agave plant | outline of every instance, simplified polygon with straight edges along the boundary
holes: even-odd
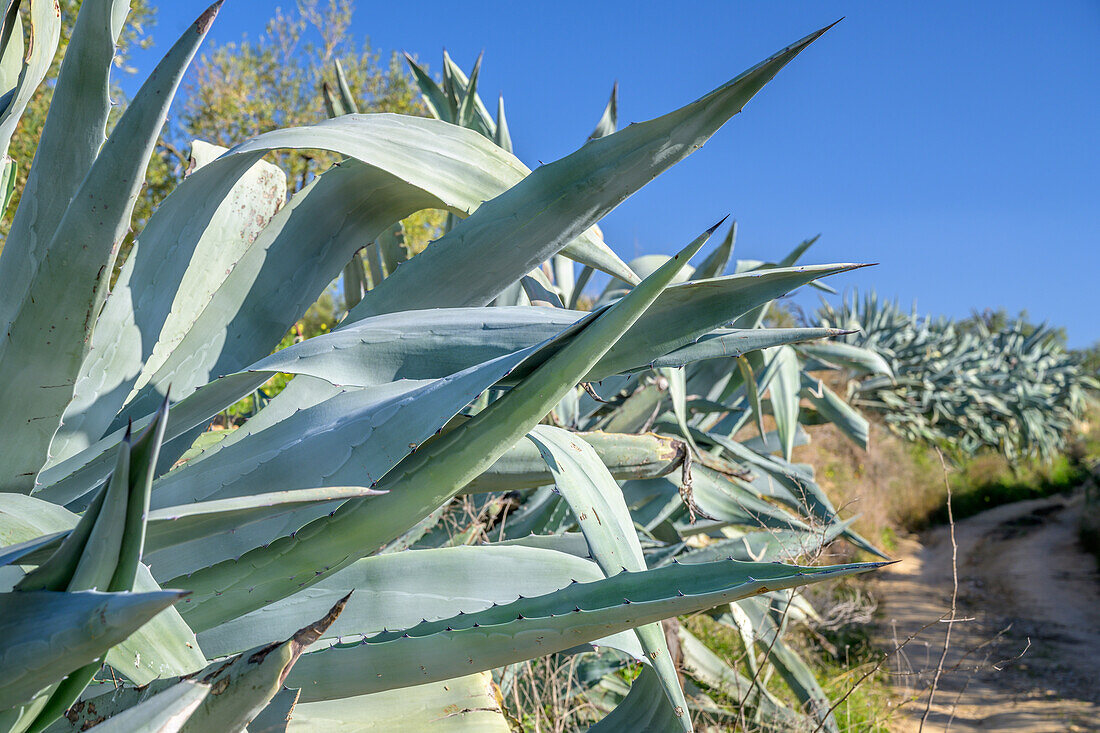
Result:
[[[549,470],[534,450],[516,451],[466,488],[470,503],[453,506],[455,518],[446,532],[437,529],[417,541],[420,545],[465,543],[482,536],[506,541],[579,530],[588,541],[582,548],[599,560],[597,526],[590,517],[622,516],[621,538],[638,533],[637,543],[650,567],[731,557],[776,560],[812,555],[840,535],[875,554],[882,554],[840,520],[808,466],[789,463],[794,442],[809,440],[799,421],[831,420],[861,446],[867,447],[867,422],[814,375],[842,364],[870,373],[890,372],[877,353],[841,343],[814,341],[843,333],[827,329],[762,329],[767,302],[740,316],[729,328],[709,334],[699,358],[683,368],[656,361],[647,369],[607,379],[596,387],[614,392],[604,401],[590,385],[567,393],[551,413],[547,422],[530,433]],[[789,592],[768,594],[711,609],[712,616],[736,629],[752,662],[742,675],[681,627],[675,631],[689,678],[738,702],[732,708],[707,697],[696,686],[688,707],[718,718],[748,719],[763,727],[836,727],[829,704],[809,668],[779,634],[794,618],[811,619],[815,614],[802,597]],[[481,59],[468,77],[445,55],[442,88],[410,59],[428,107],[446,119],[455,119],[500,143],[497,131],[507,126],[500,101],[496,120],[463,118],[456,110],[486,108],[475,96]],[[573,264],[551,259],[532,271],[513,286],[523,301],[559,309],[576,304],[591,267],[574,279]],[[610,708],[627,694],[614,672],[630,659],[610,649],[578,667],[571,690]],[[737,224],[696,270],[686,265],[675,278],[679,282],[720,278],[730,264]],[[760,664],[779,674],[797,694],[808,717],[784,707],[760,681],[756,650],[763,654]],[[761,395],[767,393],[778,430],[741,443],[733,438],[755,415],[763,426]],[[739,260],[733,271],[758,274],[794,265],[816,239],[805,241],[778,262]],[[615,132],[617,98],[615,90],[590,141]],[[632,290],[630,283],[614,279],[596,302],[596,309],[612,304]],[[630,262],[630,269],[644,277],[668,263],[669,256],[651,255]],[[638,449],[644,440],[668,441],[667,462]],[[354,109],[338,64],[334,72],[343,98],[329,109]],[[367,272],[377,279],[379,255],[368,257]],[[506,669],[498,675],[505,691],[515,679]],[[683,461],[678,477],[667,470],[677,459]],[[786,389],[788,368],[793,367],[793,389]],[[512,493],[487,497],[490,488]],[[630,567],[620,556],[611,567]]]
[[[895,302],[883,301],[873,291],[862,298],[854,293],[838,307],[826,304],[818,311],[818,320],[824,325],[840,325],[853,331],[844,337],[847,343],[876,351],[889,365],[893,375],[875,376],[851,383],[853,402],[882,414],[888,426],[907,438],[945,446],[954,455],[970,455],[983,448],[994,448],[1014,460],[1032,457],[1048,459],[1063,450],[1075,423],[1083,416],[1090,393],[1099,387],[1095,379],[1086,373],[1056,339],[1053,330],[1043,325],[1029,332],[1020,320],[995,333],[979,321],[971,330],[947,318],[922,317],[914,311],[906,313]]]
[[[271,131],[224,151],[196,150],[194,168],[151,217],[113,281],[118,250],[151,153],[180,78],[215,18],[219,3],[206,10],[170,49],[106,137],[110,64],[128,6],[124,0],[84,0],[54,89],[52,106],[1,259],[0,411],[10,426],[0,458],[0,573],[5,681],[0,688],[0,730],[143,730],[156,720],[160,730],[447,729],[472,722],[488,731],[507,725],[492,695],[491,670],[547,654],[607,646],[648,665],[604,727],[627,720],[690,731],[690,715],[658,621],[871,568],[873,563],[812,567],[727,559],[662,564],[641,545],[616,478],[652,480],[684,468],[665,438],[623,433],[591,441],[538,426],[578,385],[706,360],[738,343],[743,351],[795,339],[792,334],[736,334],[722,327],[792,288],[854,266],[778,267],[766,272],[674,282],[714,228],[642,279],[615,255],[594,224],[627,196],[698,147],[825,29],[808,36],[698,100],[663,117],[593,140],[571,155],[532,172],[497,142],[452,122],[390,115],[345,115],[310,127]],[[529,486],[556,485],[579,533],[525,536],[471,546],[430,546],[439,515],[464,491],[497,496],[518,467]],[[453,213],[454,227],[417,256],[380,271],[335,331],[271,354],[283,335],[369,241],[380,251],[399,220],[428,207]],[[629,294],[590,313],[530,306],[485,309],[514,282],[558,254],[631,284]],[[19,22],[28,21],[32,50],[3,102],[6,141],[55,50],[61,21],[51,0],[7,4],[1,57],[10,60]],[[239,428],[188,452],[211,418],[276,374],[294,375],[288,386]],[[281,172],[261,160],[271,149],[326,149],[344,159],[287,200]],[[676,502],[705,509],[703,481],[692,473],[694,487]],[[714,503],[736,505],[719,481]],[[543,466],[528,472],[532,445]]]
[[[729,328],[711,335],[716,340],[706,357],[682,366],[654,363],[650,370],[614,377],[597,386],[604,396],[580,389],[561,401],[550,418],[594,446],[622,433],[681,439],[680,450],[694,462],[682,475],[620,477],[619,485],[650,566],[707,562],[719,558],[778,561],[818,555],[833,539],[843,537],[862,549],[882,557],[881,552],[850,528],[854,519],[842,520],[814,477],[812,466],[789,462],[791,448],[810,439],[800,423],[832,422],[866,448],[866,420],[821,382],[816,373],[842,363],[872,371],[879,370],[878,357],[855,347],[813,340],[838,334],[828,329],[763,329],[762,313],[756,313],[749,328]],[[765,594],[708,609],[714,620],[731,628],[743,642],[747,668],[736,668],[680,626],[676,629],[684,671],[695,684],[688,706],[710,717],[767,729],[838,730],[831,704],[806,663],[784,637],[788,627],[816,616],[803,597],[792,591]],[[576,509],[566,484],[558,479],[555,492],[539,488],[517,507],[510,523],[491,520],[488,531],[506,540],[526,533],[572,530],[578,513],[561,511],[565,504]],[[802,709],[788,710],[763,683],[775,673],[795,693]],[[742,431],[770,402],[777,430],[759,434],[746,440]],[[734,228],[703,265],[721,274],[729,258]],[[667,258],[649,256],[648,261],[629,263],[639,273]],[[795,389],[785,391],[781,369],[792,366]],[[604,674],[599,684],[611,687],[610,702],[617,701],[614,678]],[[735,270],[759,270],[758,264],[739,262]],[[583,690],[594,682],[579,679],[576,688]],[[721,701],[702,693],[709,688]]]

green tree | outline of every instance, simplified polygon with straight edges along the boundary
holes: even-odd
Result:
[[[1094,376],[1100,379],[1100,341],[1097,341],[1089,347],[1082,349],[1073,350],[1072,352],[1078,360],[1085,372]]]

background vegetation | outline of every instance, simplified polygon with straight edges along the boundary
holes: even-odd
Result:
[[[484,389],[513,376],[511,368],[458,403],[464,413],[441,415],[422,440],[402,441],[402,468],[386,465],[380,485],[413,491],[418,486],[443,486],[453,478],[455,491],[423,504],[444,505],[422,516],[400,515],[411,522],[406,533],[371,535],[384,550],[461,550],[464,545],[523,543],[532,532],[562,551],[571,540],[583,539],[608,583],[622,571],[685,574],[694,562],[723,562],[722,558],[850,560],[891,550],[897,532],[919,529],[942,518],[945,495],[934,450],[947,450],[954,460],[955,517],[977,512],[998,503],[1074,489],[1086,479],[1095,446],[1095,428],[1081,421],[1093,382],[1084,373],[1095,370],[1096,353],[1064,354],[1065,335],[992,310],[956,323],[939,320],[933,329],[934,348],[905,351],[927,333],[924,320],[892,311],[880,329],[872,312],[854,306],[842,314],[826,309],[819,322],[805,323],[806,316],[769,305],[772,297],[753,293],[741,311],[718,314],[718,305],[706,316],[714,321],[693,340],[619,365],[639,368],[594,372],[599,356],[558,385],[555,399],[523,416],[530,425],[511,428],[519,439],[531,429],[537,452],[538,480],[528,485],[511,475],[507,491],[468,490],[474,479],[509,470],[493,462],[511,448],[482,438],[485,451],[447,451],[469,434],[471,441],[497,428],[484,416],[501,414],[500,405],[518,402],[528,390],[545,400],[522,373],[506,385]],[[727,603],[660,624],[646,624],[636,632],[646,656],[660,661],[651,666],[635,664],[625,655],[600,651],[578,662],[576,656],[556,655],[514,660],[498,666],[494,678],[483,675],[476,680],[503,705],[511,727],[526,730],[563,729],[583,723],[612,726],[619,715],[644,714],[655,726],[669,720],[669,702],[681,722],[690,697],[691,716],[699,727],[878,729],[886,719],[887,696],[873,673],[874,651],[865,632],[867,608],[859,583],[849,581],[807,594],[761,587],[759,593],[734,605]],[[58,498],[53,504],[38,497],[40,512],[65,512],[64,545],[26,530],[35,546],[24,550],[37,568],[27,573],[3,599],[22,613],[23,592],[78,594],[97,589],[132,595],[141,572],[141,548],[130,550],[130,536],[145,536],[148,510],[127,509],[147,502],[154,479],[162,486],[207,486],[239,462],[232,459],[237,446],[245,445],[243,466],[260,453],[249,453],[251,429],[283,407],[268,409],[268,401],[282,393],[285,404],[301,395],[287,389],[289,362],[276,361],[280,368],[248,367],[254,360],[292,348],[294,359],[310,356],[302,342],[339,336],[339,329],[357,325],[359,302],[369,305],[384,297],[399,264],[422,265],[426,257],[417,258],[429,241],[445,234],[462,235],[457,216],[431,211],[405,219],[398,230],[381,232],[366,254],[356,252],[343,274],[343,287],[328,286],[305,312],[281,323],[276,338],[291,321],[297,321],[276,345],[274,336],[260,352],[238,364],[229,377],[258,373],[274,375],[263,385],[231,394],[249,393],[222,413],[216,431],[188,433],[198,440],[189,451],[169,450],[158,466],[158,456],[168,417],[166,406],[149,415],[148,428],[137,438],[129,433],[112,445],[119,460],[103,487],[81,474],[107,453],[100,454],[52,483],[38,484],[39,478],[95,446],[72,444],[67,455],[50,455],[41,474],[34,473],[36,494]],[[189,167],[189,140],[202,139],[226,146],[276,128],[311,125],[324,116],[339,116],[332,92],[338,88],[341,109],[437,116],[476,131],[507,152],[511,147],[501,102],[494,120],[477,95],[478,66],[468,74],[444,61],[442,80],[436,83],[421,65],[410,64],[418,77],[409,76],[396,56],[385,57],[346,33],[352,8],[349,0],[301,0],[293,12],[278,11],[264,36],[210,49],[199,59],[173,121],[161,134],[147,171],[147,191],[133,217],[134,231],[149,225],[154,209],[180,188]],[[633,261],[630,270],[649,277],[640,284],[614,278],[599,296],[583,297],[583,288],[594,267],[587,262],[608,256],[595,248],[599,230],[591,230],[581,255],[589,258],[578,277],[573,261],[557,254],[525,275],[517,271],[494,293],[497,305],[541,303],[557,307],[559,317],[570,306],[584,305],[600,312],[590,329],[606,333],[604,351],[629,325],[614,330],[608,323],[629,308],[638,308],[635,318],[671,280],[716,279],[732,268],[738,274],[753,273],[756,279],[787,278],[789,287],[799,287],[814,279],[792,268],[813,241],[809,240],[776,261],[732,260],[731,256],[736,226],[694,271],[680,275],[678,263],[659,255]],[[234,720],[245,720],[276,703],[283,679],[304,648],[322,636],[348,600],[343,598],[319,622],[264,650],[285,649],[287,656],[275,676],[250,668],[262,665],[264,655],[241,650],[228,667],[202,670],[206,682],[218,679],[226,668],[241,668],[241,674],[259,674],[270,688]],[[293,475],[314,469],[299,440],[350,429],[347,423],[313,423],[313,406],[352,403],[339,389],[344,383],[332,378],[323,389],[337,391],[290,411],[283,432],[287,442],[276,449],[256,447],[274,463],[284,454],[297,459],[284,462],[282,471]],[[253,567],[242,572],[269,573],[264,564],[238,563],[239,555],[198,569],[199,595],[207,605],[192,615],[203,632],[240,619],[252,608],[237,595],[221,600],[223,583],[245,583],[229,566]],[[86,683],[107,684],[101,672],[102,654],[97,653],[79,670],[39,691],[36,703],[46,707],[23,714],[15,729],[40,730],[75,701]],[[614,465],[606,467],[597,449],[608,436],[633,444],[656,439],[666,452],[672,446],[679,462],[658,475]],[[311,185],[344,156],[337,152],[310,154],[283,151],[269,157],[287,174],[289,192],[306,199]],[[29,108],[12,154],[26,168],[36,146],[34,115],[45,116],[50,87]],[[411,633],[382,632],[362,645],[402,644],[423,634],[444,644],[455,629],[408,621]],[[327,577],[334,566],[313,567],[316,558],[300,549],[318,535],[316,530],[286,536],[287,557],[300,559],[303,570]],[[152,13],[145,4],[139,4],[122,39],[130,46],[147,42]],[[593,527],[583,503],[610,497],[616,501],[599,509],[616,518],[611,527]],[[520,595],[518,616],[501,617],[496,602],[480,616],[489,625],[523,622],[529,605]],[[118,563],[99,558],[95,541],[112,531],[119,545]],[[405,236],[399,260],[382,261],[383,238]],[[614,97],[591,140],[615,133]],[[440,466],[460,465],[463,460],[483,460],[488,450],[496,451],[486,465],[438,475]],[[1027,394],[991,399],[1004,374]],[[357,512],[372,494],[365,486],[332,523]],[[263,579],[293,602],[295,590],[284,577]],[[214,514],[269,509],[262,500],[258,505],[204,508]],[[573,333],[562,337],[562,353],[572,356],[584,338]],[[282,563],[285,557],[267,553],[273,544],[258,542],[247,551]],[[110,416],[115,422],[144,416],[130,404]],[[847,400],[880,412],[881,421],[867,421]],[[569,473],[569,449],[592,460]],[[980,395],[958,410],[938,407],[972,393]],[[192,695],[189,680],[185,680],[160,694]],[[321,527],[338,514],[335,509],[326,517],[322,511],[304,529]],[[91,582],[83,566],[98,561],[101,579]],[[736,295],[751,278],[722,280]],[[356,645],[337,644],[330,653],[346,659]],[[961,352],[963,360],[941,369],[943,354]],[[367,686],[343,698],[363,698],[382,693]],[[197,582],[190,570],[170,580],[189,586]],[[159,522],[178,521],[179,506],[154,519]],[[1095,527],[1086,518],[1081,536],[1094,543]],[[88,440],[111,440],[107,430],[110,420]],[[1006,345],[991,356],[984,348],[993,339]],[[398,307],[377,315],[407,315],[416,309]],[[606,384],[576,388],[577,381],[605,379]],[[146,401],[162,397],[151,387],[138,395]],[[359,537],[344,534],[337,549],[347,548]],[[861,515],[854,525],[842,520],[854,507]],[[689,256],[698,250],[712,230],[689,246]],[[118,263],[126,259],[132,239],[123,241]],[[633,603],[616,597],[598,609]],[[844,270],[846,265],[814,271],[823,276]],[[646,699],[662,702],[661,710],[644,709]],[[971,367],[972,362],[1004,364],[1004,368]],[[868,567],[854,565],[836,570],[843,575]],[[933,397],[924,401],[911,397],[918,388]],[[384,423],[386,415],[367,413],[372,431],[375,418]],[[824,336],[840,336],[836,342],[808,343]],[[306,378],[296,384],[306,390],[318,388]],[[430,478],[410,488],[407,483],[422,474]],[[207,660],[188,660],[191,669],[201,669]],[[835,536],[848,539],[847,546],[828,544]],[[602,261],[613,271],[619,263],[613,256]],[[118,519],[126,531],[117,533],[110,524]],[[10,350],[7,358],[12,364],[21,352]],[[78,516],[61,508],[63,504],[84,513]],[[324,494],[324,501],[333,501],[338,492]],[[94,358],[80,364],[94,369]],[[679,480],[667,478],[678,467]],[[357,451],[359,442],[341,447]],[[437,358],[446,350],[435,343]],[[662,597],[656,601],[669,604],[677,601]],[[74,708],[70,720],[84,714]],[[118,699],[137,691],[129,687]],[[239,694],[246,686],[233,681]],[[355,293],[348,283],[362,284]],[[217,388],[218,380],[201,388]],[[845,334],[824,328],[852,330]],[[405,387],[402,377],[393,383]]]

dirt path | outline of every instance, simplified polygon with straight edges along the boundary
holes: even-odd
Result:
[[[951,643],[925,731],[1100,731],[1100,583],[1094,558],[1081,552],[1075,541],[1081,498],[1056,497],[1000,506],[956,524],[959,582],[957,617],[964,620],[953,624]],[[874,585],[880,604],[879,642],[888,650],[914,633],[918,636],[888,663],[902,704],[891,728],[898,731],[917,731],[926,706],[929,687],[942,652],[947,624],[936,621],[948,612],[952,587],[951,544],[946,526],[905,542],[899,549],[902,562],[889,568]]]

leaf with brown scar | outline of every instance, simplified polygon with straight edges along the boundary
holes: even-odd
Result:
[[[206,733],[212,730],[243,730],[283,688],[283,684],[290,670],[304,651],[321,637],[342,612],[351,594],[349,593],[339,600],[322,618],[302,628],[286,640],[263,645],[210,665],[203,670],[185,677],[159,680],[146,687],[122,689],[92,700],[97,704],[72,711],[66,718],[69,726],[61,730],[81,730],[93,714],[97,720],[108,719],[140,703],[143,699],[181,683],[196,682],[209,687],[209,692],[181,729],[181,733]]]

